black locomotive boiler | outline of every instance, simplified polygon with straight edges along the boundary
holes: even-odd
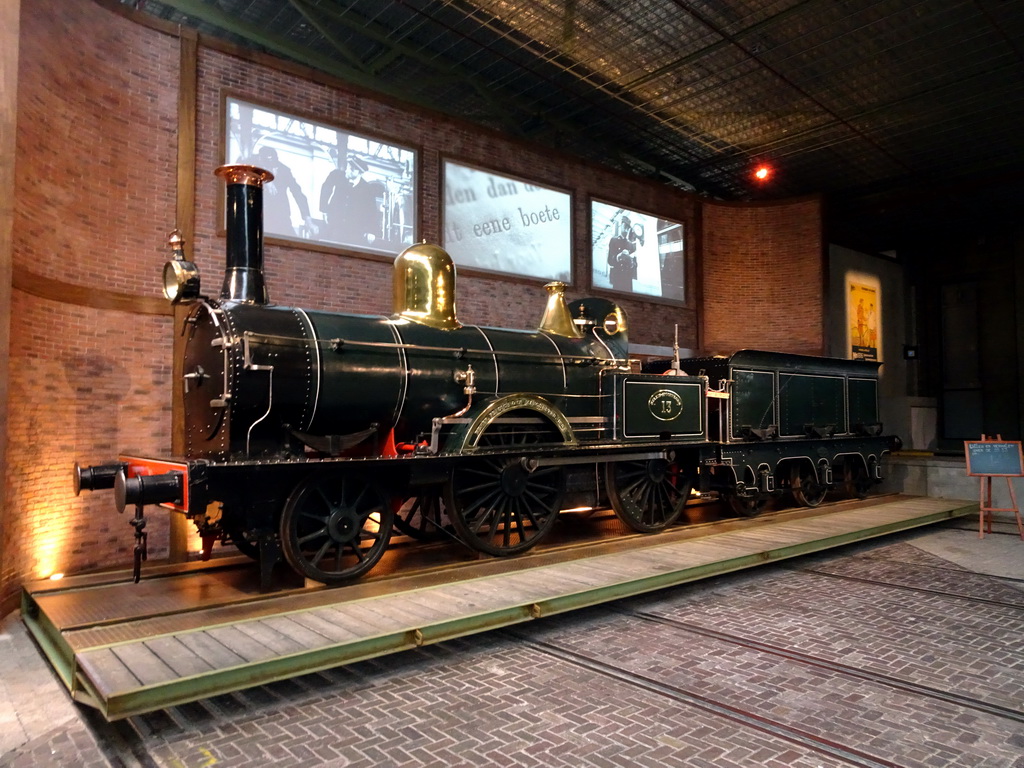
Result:
[[[537,330],[525,331],[462,325],[456,313],[454,264],[441,248],[424,243],[408,247],[394,262],[394,314],[374,317],[271,305],[263,276],[262,186],[272,175],[253,166],[233,165],[216,170],[227,186],[227,268],[219,298],[202,295],[196,267],[185,260],[180,239],[171,236],[175,257],[164,269],[164,292],[172,301],[190,306],[182,331],[181,373],[184,456],[154,458],[123,456],[110,463],[75,469],[76,491],[113,488],[117,508],[136,507],[136,574],[145,551],[143,506],[159,504],[184,514],[198,526],[206,552],[217,539],[261,560],[265,575],[281,555],[301,575],[328,584],[362,576],[381,558],[394,527],[420,537],[447,523],[464,544],[491,555],[514,555],[538,543],[569,505],[608,503],[629,527],[647,533],[675,524],[694,489],[721,494],[740,514],[756,514],[768,497],[789,491],[798,503],[815,506],[835,485],[861,496],[880,476],[881,459],[896,439],[882,436],[877,416],[877,364],[748,351],[726,358],[662,361],[643,367],[629,359],[627,317],[615,303],[599,297],[566,302],[563,283],[547,284],[547,304]]]

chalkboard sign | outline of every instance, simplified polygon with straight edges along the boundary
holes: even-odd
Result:
[[[965,449],[967,464],[967,475],[972,476],[1024,476],[1024,462],[1020,441],[987,441],[965,441]]]

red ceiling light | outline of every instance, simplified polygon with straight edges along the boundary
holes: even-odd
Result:
[[[772,177],[772,168],[767,165],[760,165],[755,170],[753,174],[754,178],[759,182],[766,182]]]

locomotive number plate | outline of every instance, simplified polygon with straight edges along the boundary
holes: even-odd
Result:
[[[702,379],[686,377],[645,377],[641,380],[628,376],[623,378],[621,391],[622,437],[638,437],[657,436],[668,433],[674,436],[703,435],[705,406],[703,396],[704,387]]]
[[[648,408],[652,416],[661,421],[674,421],[683,413],[683,404],[682,399],[678,393],[672,390],[664,389],[658,389],[648,400]]]

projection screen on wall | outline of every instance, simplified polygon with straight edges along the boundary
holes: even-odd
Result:
[[[599,201],[593,199],[591,209],[592,270],[592,286],[618,292],[651,296],[682,303],[686,301],[685,282],[685,243],[683,223]]]
[[[565,191],[445,160],[444,165],[443,210],[444,246],[457,266],[467,268],[545,280],[558,280],[571,284],[571,195]]]
[[[225,160],[230,163],[249,163],[273,172],[275,179],[264,186],[264,226],[267,237],[394,255],[417,240],[416,189],[416,154],[414,150],[227,96],[225,100]]]

